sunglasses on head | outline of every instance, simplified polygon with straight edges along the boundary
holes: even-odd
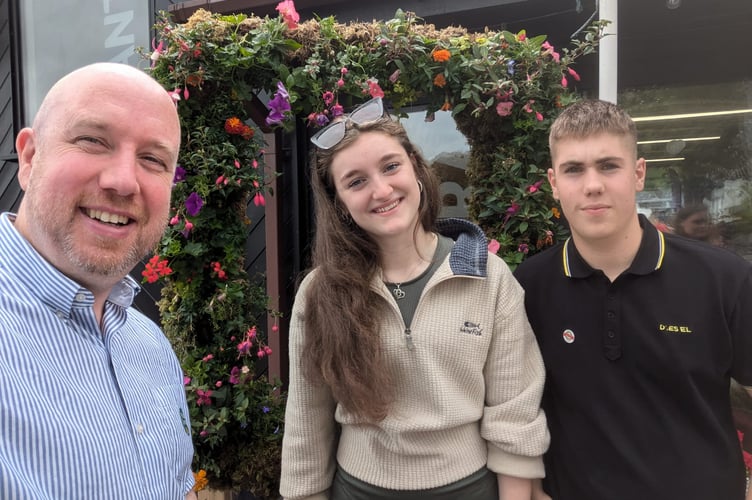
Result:
[[[344,138],[346,130],[346,124],[349,120],[356,124],[361,125],[375,121],[381,118],[384,114],[384,110],[382,98],[376,97],[360,105],[350,113],[345,115],[338,120],[331,123],[319,131],[311,138],[311,142],[320,149],[325,150],[333,148]]]

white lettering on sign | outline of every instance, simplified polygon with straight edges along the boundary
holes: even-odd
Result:
[[[135,37],[132,33],[128,34],[126,30],[134,19],[134,11],[130,10],[114,13],[110,13],[110,0],[104,0],[103,4],[105,16],[103,26],[109,26],[114,25],[112,30],[105,40],[104,45],[105,49],[124,47],[122,51],[109,60],[112,62],[128,63],[129,58],[134,54],[135,48]]]

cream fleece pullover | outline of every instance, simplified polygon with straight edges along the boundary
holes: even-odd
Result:
[[[383,301],[382,338],[386,361],[384,369],[392,372],[397,396],[388,416],[376,425],[359,422],[339,406],[326,386],[311,384],[299,370],[305,329],[302,321],[307,287],[317,272],[308,275],[298,291],[291,318],[290,341],[290,378],[282,456],[281,494],[288,499],[326,500],[337,464],[348,473],[364,481],[383,488],[409,490],[433,488],[457,481],[485,466],[497,473],[533,479],[544,475],[542,456],[550,443],[545,417],[539,405],[545,379],[542,359],[524,310],[522,290],[501,258],[488,253],[483,231],[466,221],[453,219],[440,221],[439,232],[456,240],[451,252],[426,285],[410,325],[413,347],[408,349],[405,334],[406,328],[394,298],[380,280],[373,281],[374,299]]]

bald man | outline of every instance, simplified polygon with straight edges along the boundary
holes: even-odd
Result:
[[[125,64],[101,63],[80,68],[57,81],[44,99],[31,127],[20,131],[15,142],[19,160],[18,180],[25,194],[17,213],[0,214],[0,497],[17,499],[141,499],[146,500],[194,498],[191,465],[193,450],[181,367],[160,328],[130,306],[139,286],[128,274],[135,264],[155,247],[167,223],[172,183],[180,144],[180,127],[175,105],[166,91],[148,75]]]

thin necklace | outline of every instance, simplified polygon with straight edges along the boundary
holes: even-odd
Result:
[[[430,267],[430,262],[425,260],[421,258],[419,253],[419,259],[417,263],[412,267],[410,271],[407,275],[407,279],[399,283],[396,283],[389,280],[385,273],[382,271],[385,283],[392,283],[394,286],[391,291],[397,300],[403,299],[406,295],[405,291],[400,288],[402,284],[411,280],[414,272],[425,262],[428,262]],[[435,233],[431,233],[431,243],[438,238]],[[435,252],[435,246],[434,249]]]
[[[389,280],[384,273],[385,282],[394,284],[392,292],[397,300],[403,299],[406,295],[405,291],[401,289],[401,284],[405,283],[406,281],[410,281],[412,275],[417,268],[424,262],[423,259],[420,259],[407,275],[408,276],[407,280],[399,283],[394,283]]]

